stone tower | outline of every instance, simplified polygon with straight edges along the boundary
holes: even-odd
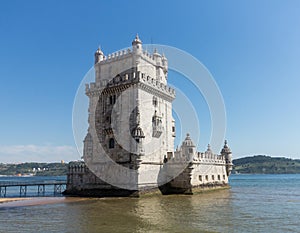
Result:
[[[93,196],[138,196],[142,193],[149,192],[159,189],[163,194],[193,194],[198,190],[228,187],[228,178],[232,169],[232,153],[226,141],[220,155],[214,154],[210,147],[204,152],[196,152],[196,146],[188,133],[180,148],[174,152],[175,122],[172,116],[172,102],[175,98],[175,91],[167,85],[168,73],[168,62],[165,56],[160,54],[155,49],[152,54],[143,49],[142,42],[137,35],[132,42],[132,47],[106,56],[99,47],[95,53],[94,58],[95,81],[86,85],[85,92],[89,99],[88,116],[88,131],[84,141],[83,156],[85,161],[70,163],[68,173],[66,195]]]
[[[119,165],[137,171],[133,176],[137,190],[157,185],[159,171],[164,159],[168,153],[173,153],[174,149],[175,123],[172,117],[172,102],[175,97],[175,91],[167,85],[168,66],[167,59],[156,51],[151,54],[144,50],[141,41],[137,35],[132,42],[132,48],[127,50],[121,51],[105,56],[99,47],[95,54],[95,83],[86,84],[86,94],[89,98],[89,126],[87,135],[84,141],[84,159],[93,172],[98,173],[102,163],[114,162]],[[123,171],[115,176],[117,176],[130,178]],[[124,178],[123,183],[127,181]]]

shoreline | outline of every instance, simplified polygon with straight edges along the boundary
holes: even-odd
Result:
[[[30,197],[3,197],[5,198],[0,198],[0,204],[10,202],[18,201],[29,200],[33,198]]]
[[[68,197],[11,197],[13,198],[8,197],[6,198],[0,198],[0,209],[3,208],[13,207],[28,206],[44,205],[53,204],[63,203],[76,202],[88,200],[89,198]]]

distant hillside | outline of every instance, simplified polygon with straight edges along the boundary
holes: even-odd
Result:
[[[255,156],[247,157],[233,160],[234,167],[233,168],[233,173],[250,174],[291,174],[300,173],[300,160],[295,160],[282,157],[273,157],[262,155],[257,155]],[[0,175],[27,175],[29,174],[39,176],[52,176],[67,175],[68,163],[22,163],[20,164],[0,164]]]
[[[291,174],[300,173],[300,160],[295,160],[282,157],[273,157],[262,155],[257,155],[255,156],[242,158],[233,160],[234,167],[233,169],[233,173],[239,173],[243,174],[247,173],[264,174]]]
[[[19,164],[0,164],[0,175],[27,175],[46,176],[55,176],[66,175],[67,173],[68,164],[62,163],[23,163]]]

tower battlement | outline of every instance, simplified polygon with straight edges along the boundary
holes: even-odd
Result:
[[[135,39],[133,40],[132,44],[132,48],[129,48],[117,51],[106,56],[104,54],[99,47],[97,51],[96,50],[95,57],[95,64],[99,63],[101,64],[105,64],[124,59],[134,56],[139,57],[144,60],[153,65],[157,66],[161,66],[166,72],[168,68],[168,64],[167,59],[164,55],[159,54],[155,48],[153,54],[148,51],[142,48],[142,42],[137,35]]]
[[[103,55],[103,59],[98,61],[97,63],[104,64],[112,62],[119,60],[125,59],[135,54],[132,49],[128,48],[129,49],[120,50],[113,53],[106,55],[108,56]],[[167,66],[167,59],[163,56],[165,55],[161,55],[156,52],[152,53],[146,50],[142,50],[142,54],[139,54],[140,57],[144,59],[151,63],[151,64],[156,65]],[[158,64],[156,62],[162,62]]]
[[[118,60],[130,57],[132,54],[132,49],[128,48],[129,49],[120,50],[113,53],[106,55],[108,56],[103,55],[103,59],[97,62],[98,63],[103,64],[112,62]]]
[[[140,83],[146,85],[143,87],[151,89],[152,88],[154,92],[159,91],[169,96],[174,99],[176,94],[174,89],[165,84],[160,82],[154,78],[151,77],[145,73],[137,72],[131,71],[133,72],[127,73],[119,74],[115,77],[109,81],[107,80],[103,80],[99,83],[95,83],[95,82],[88,84],[86,84],[86,90],[85,90],[87,95],[100,94],[99,92],[104,90],[102,89],[104,88],[108,88],[112,87],[116,88],[120,87],[126,88],[130,85],[132,84],[136,84]],[[120,91],[124,90],[121,88]]]

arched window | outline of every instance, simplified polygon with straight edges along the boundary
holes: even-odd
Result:
[[[109,104],[112,105],[116,103],[116,95],[113,95],[109,96]]]
[[[114,148],[115,144],[115,142],[113,138],[110,138],[109,141],[109,146],[110,150],[112,148]]]

